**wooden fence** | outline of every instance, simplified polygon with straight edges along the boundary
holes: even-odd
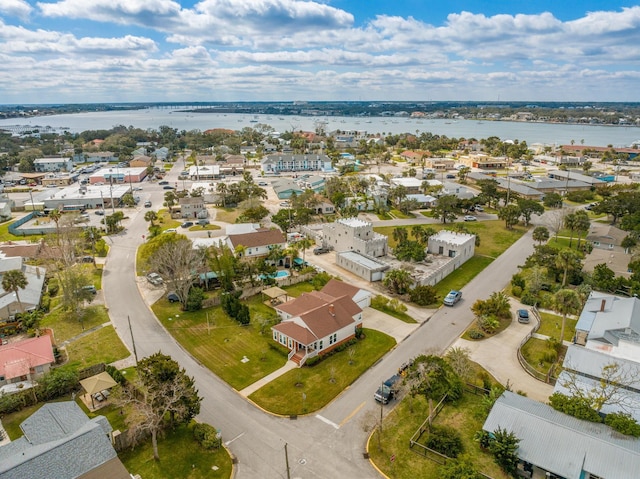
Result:
[[[551,375],[551,370],[546,374],[543,373],[537,370],[527,362],[522,353],[521,350],[524,345],[539,329],[541,324],[541,320],[539,312],[535,304],[532,309],[533,316],[536,322],[533,329],[526,335],[520,343],[517,349],[517,357],[522,368],[529,374],[537,380],[554,385],[556,380]]]

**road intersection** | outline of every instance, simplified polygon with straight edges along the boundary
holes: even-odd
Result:
[[[224,443],[237,459],[236,478],[287,478],[284,450],[287,445],[291,478],[305,479],[334,477],[373,478],[380,475],[363,455],[366,447],[367,434],[362,425],[368,412],[381,410],[372,398],[377,384],[397,371],[398,366],[418,354],[443,351],[452,344],[474,319],[469,307],[478,298],[485,298],[505,285],[534,248],[530,232],[525,235],[464,288],[464,300],[454,307],[432,311],[428,321],[424,321],[396,347],[325,408],[309,416],[293,418],[275,416],[264,412],[201,365],[184,350],[159,323],[138,290],[135,269],[136,249],[143,241],[147,225],[142,219],[144,208],[131,213],[127,231],[110,237],[110,249],[105,266],[103,280],[104,294],[110,317],[121,339],[133,352],[134,340],[137,357],[141,358],[159,351],[172,356],[194,378],[203,400],[199,419],[221,429]],[[162,204],[163,190],[145,186],[154,204]],[[171,172],[168,179],[173,182],[177,172]],[[131,335],[127,319],[131,322]]]

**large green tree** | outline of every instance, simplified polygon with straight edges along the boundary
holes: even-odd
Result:
[[[458,198],[454,195],[442,195],[437,201],[435,205],[432,209],[435,216],[442,220],[443,223],[447,223],[447,221],[454,221],[459,214],[461,213],[461,209],[458,204]]]
[[[166,428],[172,426],[176,423],[187,423],[199,413],[201,400],[192,377],[187,376],[186,372],[170,357],[159,352],[140,361],[137,367],[137,379],[130,385],[123,387],[119,400],[122,405],[129,406],[127,421],[136,438],[140,439],[148,434],[151,435],[153,451],[155,460],[160,460],[157,443],[158,435]]]

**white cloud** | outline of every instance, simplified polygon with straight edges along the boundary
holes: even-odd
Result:
[[[26,20],[29,16],[33,9],[25,0],[3,0],[0,3],[0,14],[2,14]]]

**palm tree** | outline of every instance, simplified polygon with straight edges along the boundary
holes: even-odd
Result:
[[[534,229],[532,236],[533,240],[539,242],[540,245],[548,240],[550,236],[549,231],[546,227],[542,226],[539,226]]]
[[[578,242],[577,246],[578,250],[580,249],[581,237],[583,233],[588,233],[590,226],[590,221],[587,212],[583,210],[580,210],[575,212],[574,226],[578,234]]]
[[[303,255],[303,264],[307,265],[306,264],[306,249],[310,247],[315,244],[313,240],[309,238],[306,237],[299,241],[300,248],[302,249]]]
[[[154,211],[150,210],[145,213],[144,217],[145,221],[146,221],[150,222],[150,226],[152,229],[155,225],[154,226],[154,221],[158,219],[158,214]]]
[[[16,298],[18,302],[20,309],[21,313],[23,313],[24,309],[18,294],[19,288],[24,290],[28,283],[28,281],[24,273],[20,270],[9,270],[4,273],[2,277],[2,286],[5,291],[12,291],[16,294]]]
[[[569,269],[578,269],[580,266],[580,261],[581,257],[576,251],[568,249],[564,249],[559,251],[556,257],[556,266],[563,270],[562,289],[566,286],[567,275]]]
[[[572,246],[572,242],[574,234],[576,230],[576,213],[570,213],[565,216],[564,221],[564,226],[568,229],[570,230],[570,240],[569,247],[571,248]]]
[[[554,298],[553,309],[557,312],[562,315],[562,322],[560,338],[560,344],[563,344],[566,319],[568,314],[577,314],[581,306],[580,297],[576,291],[569,289],[561,289],[555,294]]]
[[[58,230],[59,226],[59,222],[62,216],[62,214],[60,210],[56,208],[49,213],[49,218],[55,222],[56,226],[56,230]]]

